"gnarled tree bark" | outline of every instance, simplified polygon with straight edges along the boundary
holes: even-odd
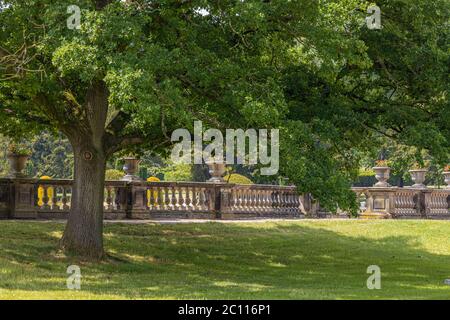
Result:
[[[103,244],[103,211],[104,189],[105,169],[107,157],[104,144],[105,130],[108,108],[108,89],[103,81],[98,81],[88,90],[85,103],[83,106],[84,114],[80,122],[64,129],[72,145],[74,154],[74,183],[72,189],[72,195],[71,208],[61,244],[62,248],[78,255],[93,258],[100,258],[104,255]]]
[[[102,257],[104,253],[103,248],[103,210],[104,188],[106,158],[101,152],[95,152],[91,146],[84,144],[79,145],[74,145],[74,183],[72,189],[72,203],[71,208],[61,244],[64,249],[77,255],[98,259]]]

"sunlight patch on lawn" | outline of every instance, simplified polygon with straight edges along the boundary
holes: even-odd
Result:
[[[239,283],[227,281],[217,281],[212,283],[218,287],[222,287],[226,288],[233,287],[244,289],[250,291],[257,292],[266,289],[270,288],[270,286],[252,283]]]

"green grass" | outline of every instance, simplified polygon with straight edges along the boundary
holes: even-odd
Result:
[[[107,224],[105,228],[105,246],[111,258],[100,263],[77,261],[58,252],[56,248],[64,226],[60,223],[14,221],[0,221],[0,299],[66,299],[71,298],[108,299],[354,299],[450,299],[450,286],[444,284],[444,279],[450,278],[450,221],[383,221],[305,220],[296,222],[245,223],[165,224]],[[66,290],[66,267],[78,263],[83,274],[81,291]],[[366,285],[368,265],[380,265],[382,276],[382,290],[368,290]]]

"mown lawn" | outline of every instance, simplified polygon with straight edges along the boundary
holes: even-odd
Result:
[[[106,299],[321,299],[450,299],[450,286],[443,283],[450,277],[450,221],[380,221],[304,220],[299,222],[164,224],[105,224],[105,245],[110,257],[101,263],[83,262],[65,256],[56,250],[58,240],[62,233],[63,223],[51,222],[0,221],[0,299],[66,299],[71,298]],[[67,265],[79,264],[82,274],[81,291],[74,291],[66,289]],[[368,265],[378,265],[382,270],[381,290],[368,290],[366,285]]]

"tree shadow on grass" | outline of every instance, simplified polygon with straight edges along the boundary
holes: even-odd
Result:
[[[444,279],[450,278],[450,250],[441,255],[429,252],[416,241],[414,233],[407,236],[390,233],[378,238],[367,236],[352,236],[320,227],[314,227],[304,222],[293,223],[275,223],[268,225],[206,223],[202,224],[156,225],[132,225],[120,224],[108,225],[105,229],[105,245],[112,258],[98,264],[85,263],[81,266],[83,278],[83,291],[95,294],[109,294],[124,298],[160,298],[287,299],[395,299],[399,298],[418,299],[450,299],[450,287],[444,284]],[[13,288],[21,290],[36,290],[41,287],[47,290],[63,290],[65,286],[65,267],[76,262],[69,258],[58,258],[49,253],[49,247],[57,241],[56,237],[49,239],[42,236],[40,241],[32,245],[24,243],[16,248],[8,247],[0,253],[14,259],[1,267],[15,282],[0,280],[0,288]],[[369,276],[366,272],[369,265],[378,265],[381,269],[382,290],[369,290],[365,284]],[[28,268],[34,275],[22,277],[17,276],[17,268]],[[45,228],[42,233],[49,234]]]

